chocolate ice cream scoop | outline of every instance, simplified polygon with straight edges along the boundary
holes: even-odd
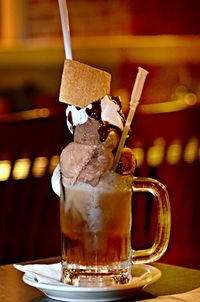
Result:
[[[112,151],[116,146],[118,141],[117,135],[114,130],[111,130],[108,135],[104,142],[100,142],[99,134],[99,130],[100,124],[97,120],[89,119],[85,124],[77,126],[75,130],[74,137],[74,141],[65,147],[61,154],[60,159],[60,164],[62,173],[67,184],[73,184],[77,182],[82,182],[89,183],[94,186],[99,182],[100,178],[112,169],[114,158]]]
[[[86,166],[93,156],[96,146],[83,145],[72,142],[66,146],[63,150],[60,157],[60,163],[61,171],[65,178],[67,183],[72,184],[76,182],[81,171],[85,169]]]
[[[89,119],[88,120],[85,124],[79,125],[76,128],[74,134],[74,142],[79,144],[88,145],[98,145],[100,142],[99,134],[98,132],[100,125],[98,121],[97,120]]]
[[[78,182],[82,182],[89,183],[94,186],[99,182],[100,177],[112,168],[113,164],[114,156],[113,158],[112,150],[107,148],[100,144],[95,146],[84,145],[72,142],[68,145],[64,149],[61,154],[60,161],[61,171],[65,178],[66,183],[71,184]]]
[[[78,181],[83,182],[89,183],[93,186],[97,185],[101,177],[111,170],[113,163],[114,158],[111,149],[106,149],[101,146],[99,146],[95,151],[93,156],[91,159],[79,175],[78,180]]]

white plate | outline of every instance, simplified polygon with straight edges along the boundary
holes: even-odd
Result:
[[[140,264],[136,264],[132,268],[133,276],[138,278],[133,278],[133,281],[128,284],[108,287],[78,287],[67,285],[61,283],[56,285],[41,283],[35,280],[34,277],[31,277],[25,273],[23,277],[23,281],[27,284],[36,288],[43,292],[47,296],[53,299],[61,301],[78,302],[92,302],[90,301],[100,302],[115,301],[119,300],[133,296],[139,291],[146,286],[158,280],[161,276],[161,272],[156,268],[149,265]]]

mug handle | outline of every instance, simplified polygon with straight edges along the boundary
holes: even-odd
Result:
[[[142,192],[147,192],[152,194],[157,204],[158,211],[157,220],[157,229],[154,242],[150,248],[141,250],[132,250],[132,260],[133,264],[136,263],[151,263],[157,260],[162,257],[166,250],[168,246],[170,234],[171,224],[171,218],[170,205],[169,198],[167,190],[163,184],[156,180],[151,178],[134,177],[132,187],[133,193]]]

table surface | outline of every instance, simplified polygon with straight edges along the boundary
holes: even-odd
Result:
[[[150,298],[156,297],[162,295],[174,294],[184,292],[200,287],[200,270],[196,270],[182,267],[159,263],[155,263],[152,265],[156,267],[161,270],[162,275],[160,279],[156,282],[148,286],[138,294],[129,301],[137,301]],[[18,271],[11,265],[0,266],[0,301],[5,302],[47,302],[56,301],[46,297],[45,297],[43,293],[36,289],[32,287],[27,285],[22,281],[22,275],[24,274]],[[38,263],[49,263],[56,262],[60,259],[55,258],[51,259],[45,259],[35,262]]]

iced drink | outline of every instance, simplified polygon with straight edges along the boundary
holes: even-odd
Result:
[[[61,84],[60,101],[67,103],[66,115],[67,119],[67,125],[73,136],[73,141],[64,148],[60,156],[60,164],[53,177],[53,188],[60,196],[60,207],[62,242],[62,279],[64,283],[80,286],[102,286],[128,283],[131,278],[131,265],[133,254],[131,247],[131,221],[132,193],[136,184],[135,191],[150,191],[159,203],[159,217],[166,213],[167,220],[169,207],[165,190],[157,181],[143,179],[138,181],[132,176],[137,164],[132,150],[126,147],[122,151],[116,168],[114,169],[114,160],[125,123],[125,118],[122,112],[120,98],[107,95],[110,79],[108,74],[83,64],[68,60],[65,65]],[[142,253],[138,251],[143,258],[141,262],[147,259],[147,263],[151,261],[150,255],[155,252],[156,256],[152,259],[159,258],[165,250],[169,239],[169,230],[166,226],[166,221],[159,222],[159,228],[154,249]],[[57,190],[55,186],[56,174],[59,181]]]

